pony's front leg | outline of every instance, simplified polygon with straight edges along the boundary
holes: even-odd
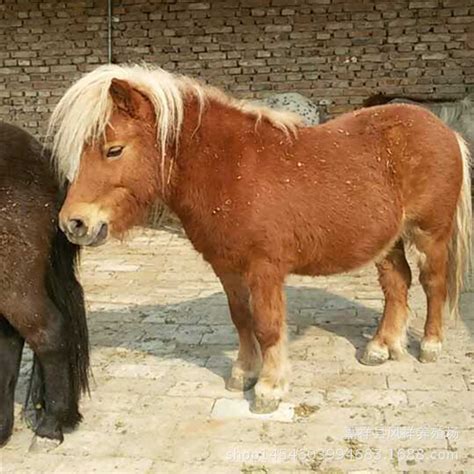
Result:
[[[237,274],[230,274],[226,273],[219,276],[227,296],[230,311],[233,322],[239,334],[239,351],[238,356],[232,367],[231,375],[227,381],[226,388],[232,391],[246,391],[253,387],[257,381],[261,366],[261,356],[259,346],[253,330],[253,325],[249,299],[249,290],[242,276]]]
[[[283,291],[283,277],[270,270],[250,275],[249,280],[249,286],[251,294],[251,304],[255,334],[260,345],[263,360],[263,364],[258,381],[255,387],[255,397],[251,410],[256,413],[269,413],[277,409],[282,398],[288,389],[289,364],[287,354],[287,344],[285,314],[285,307]]]

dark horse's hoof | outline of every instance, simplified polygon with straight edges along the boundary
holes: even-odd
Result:
[[[61,425],[55,417],[44,415],[40,422],[35,430],[35,432],[38,437],[45,438],[56,441],[59,444],[63,442],[64,438]]]
[[[42,437],[35,435],[33,438],[29,448],[29,452],[36,453],[45,453],[50,451],[58,447],[61,443],[59,440]]]

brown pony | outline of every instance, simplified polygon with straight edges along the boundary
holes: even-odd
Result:
[[[256,413],[275,410],[289,383],[283,285],[287,274],[326,275],[349,271],[371,262],[376,264],[385,298],[385,310],[377,332],[367,347],[361,362],[374,365],[403,355],[407,319],[407,294],[412,275],[404,253],[404,244],[413,243],[420,252],[421,283],[427,295],[428,311],[420,357],[421,361],[435,361],[440,351],[442,339],[442,309],[447,300],[454,311],[470,249],[471,205],[467,150],[461,138],[425,109],[408,105],[381,106],[346,114],[321,126],[303,127],[297,117],[232,99],[217,89],[158,69],[112,65],[101,67],[83,77],[68,90],[53,113],[49,132],[54,135],[54,151],[60,173],[73,181],[59,217],[61,227],[73,242],[85,245],[99,245],[110,235],[121,237],[131,226],[144,223],[148,212],[157,201],[163,201],[178,215],[189,239],[219,277],[227,295],[232,319],[240,336],[240,350],[226,387],[232,390],[247,390],[255,384],[255,397],[252,408]]]

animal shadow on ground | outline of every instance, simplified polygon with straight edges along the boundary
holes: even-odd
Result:
[[[128,310],[116,312],[112,311],[94,312],[90,314],[89,322],[91,335],[92,350],[102,347],[118,347],[157,356],[161,359],[179,359],[200,365],[211,356],[216,361],[222,360],[216,366],[206,365],[211,370],[226,377],[232,361],[228,353],[238,349],[237,333],[230,318],[226,297],[222,291],[208,296],[189,300],[175,304],[130,307]],[[322,289],[290,286],[286,288],[288,314],[289,356],[305,357],[298,348],[298,342],[305,335],[306,341],[303,347],[308,348],[308,337],[313,338],[314,344],[313,351],[325,351],[325,345],[318,346],[320,342],[341,338],[349,343],[350,349],[343,352],[348,357],[359,359],[366,344],[375,331],[382,311],[382,299],[355,300],[336,295]],[[408,353],[417,358],[420,333],[410,330],[408,334]],[[345,343],[339,339],[339,343]]]
[[[237,334],[230,317],[225,294],[221,291],[205,297],[191,299],[180,303],[159,305],[138,305],[117,310],[91,311],[89,315],[89,327],[92,353],[103,348],[119,349],[157,358],[160,362],[171,359],[206,368],[224,379],[228,376],[238,345]],[[328,340],[336,341],[342,353],[336,360],[352,362],[359,359],[365,346],[375,332],[383,309],[382,293],[378,298],[372,296],[366,299],[348,298],[314,287],[286,286],[289,351],[290,360],[304,360],[309,349],[324,361]],[[416,327],[409,327],[407,342],[408,355],[417,358],[425,310],[424,305],[417,310]],[[27,376],[30,366],[28,353],[22,365],[22,370],[15,401],[23,403],[26,391]],[[474,292],[462,294],[461,315],[468,315],[473,302]],[[120,357],[110,356],[109,362],[116,361],[125,363],[129,360],[126,353]],[[472,338],[474,321],[466,318],[465,323]],[[304,336],[306,341],[300,347],[298,343]],[[448,339],[451,327],[445,327]],[[308,340],[314,341],[314,345],[308,344]],[[388,364],[397,363],[389,360]],[[347,343],[349,347],[342,348]]]

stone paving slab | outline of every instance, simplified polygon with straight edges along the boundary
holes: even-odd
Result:
[[[228,314],[226,300],[216,276],[178,232],[139,230],[126,242],[112,242],[101,248],[85,251],[80,271],[88,302],[94,377],[91,396],[82,401],[83,422],[75,432],[67,434],[64,443],[51,451],[30,452],[32,433],[21,419],[21,408],[31,357],[28,353],[23,364],[17,399],[15,432],[9,444],[0,451],[0,473],[212,473],[365,472],[474,471],[474,368],[474,293],[463,293],[460,322],[449,321],[444,352],[438,364],[422,364],[416,359],[424,321],[425,297],[417,282],[410,292],[411,313],[408,353],[404,360],[375,367],[363,367],[357,359],[376,327],[384,303],[373,267],[347,274],[322,278],[289,276],[287,283],[288,319],[293,384],[279,412],[270,416],[256,416],[249,411],[250,392],[244,394],[225,391],[225,378],[236,355],[237,338]]]

